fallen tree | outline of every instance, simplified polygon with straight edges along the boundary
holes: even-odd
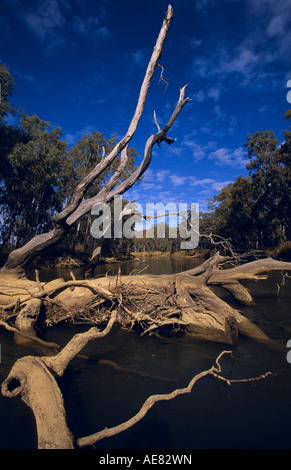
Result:
[[[250,292],[239,281],[266,279],[268,272],[275,270],[291,270],[291,263],[278,261],[268,258],[221,270],[223,262],[229,261],[229,257],[221,256],[218,251],[215,255],[196,268],[185,272],[172,275],[151,275],[105,276],[101,278],[88,280],[69,280],[57,279],[46,284],[16,278],[7,287],[7,274],[2,281],[0,274],[0,299],[2,311],[0,315],[0,320],[9,324],[14,323],[19,330],[31,336],[35,336],[34,326],[39,317],[42,308],[44,309],[43,326],[52,326],[61,322],[84,323],[101,326],[106,323],[113,308],[117,313],[117,323],[124,328],[148,334],[167,332],[172,334],[176,332],[190,334],[193,338],[232,345],[236,344],[240,334],[275,348],[285,348],[285,346],[272,340],[263,331],[244,316],[239,310],[217,296],[211,288],[217,286],[227,289],[240,304],[250,305],[254,303]]]
[[[72,281],[55,280],[45,285],[40,283],[37,274],[34,283],[26,278],[25,269],[36,256],[45,249],[61,241],[80,218],[91,211],[96,204],[109,203],[132,187],[144,173],[150,164],[154,145],[164,142],[170,145],[175,141],[166,135],[189,100],[185,95],[186,86],[181,88],[179,98],[172,115],[162,130],[159,125],[154,111],[154,118],[158,131],[149,137],[145,145],[144,157],[141,163],[124,181],[120,182],[119,177],[128,164],[127,146],[135,133],[144,108],[148,90],[156,67],[160,66],[159,61],[172,19],[174,15],[171,5],[169,5],[142,83],[135,111],[128,129],[125,135],[107,156],[104,151],[101,159],[76,187],[68,204],[53,220],[54,225],[51,231],[34,237],[22,247],[12,251],[4,265],[0,270],[0,320],[6,322],[27,334],[35,336],[34,325],[39,319],[41,312],[45,314],[45,326],[52,325],[62,321],[85,322],[99,325],[107,321],[112,309],[117,309],[117,320],[120,325],[150,333],[168,329],[184,331],[199,339],[229,344],[235,344],[240,333],[254,339],[272,344],[267,335],[245,318],[240,312],[223,301],[211,290],[211,286],[219,286],[227,290],[242,304],[251,305],[253,301],[250,293],[239,281],[246,279],[262,279],[262,273],[272,270],[290,269],[290,263],[283,263],[269,259],[256,261],[228,269],[220,269],[224,262],[231,261],[231,257],[223,257],[218,252],[200,266],[192,270],[172,276],[125,276],[114,278],[107,276],[101,279],[76,280],[72,275]],[[91,185],[119,157],[119,166],[95,196],[85,197]],[[209,239],[216,248],[220,246],[225,250],[229,244],[210,235]],[[100,243],[92,256],[92,265],[87,270],[93,272],[94,264],[100,255]],[[120,217],[128,215],[125,207],[121,212]],[[229,250],[230,254],[234,255],[233,250]]]
[[[262,330],[245,317],[241,312],[217,296],[211,288],[218,286],[230,292],[239,304],[252,305],[253,301],[251,294],[240,281],[265,279],[269,271],[291,271],[291,263],[276,261],[269,258],[241,264],[232,256],[222,256],[218,251],[198,267],[178,274],[156,276],[143,274],[124,276],[106,276],[96,279],[76,280],[73,275],[71,280],[56,279],[48,283],[39,282],[37,270],[35,281],[26,279],[25,269],[33,258],[46,248],[60,242],[79,219],[90,212],[96,203],[109,203],[117,196],[123,194],[137,182],[151,163],[153,145],[163,142],[171,145],[174,141],[166,135],[188,100],[185,96],[186,86],[181,89],[177,104],[167,124],[161,129],[156,120],[157,133],[150,136],[145,145],[144,157],[139,167],[122,183],[118,183],[120,174],[128,164],[127,147],[135,132],[143,110],[148,89],[163,48],[173,14],[173,7],[169,6],[142,84],[136,108],[127,132],[110,154],[104,156],[96,166],[77,186],[68,205],[54,219],[54,227],[50,232],[36,236],[22,247],[11,252],[5,264],[0,271],[0,325],[15,334],[17,340],[37,342],[50,350],[50,355],[39,357],[30,356],[19,359],[2,385],[2,393],[8,397],[20,396],[33,411],[36,418],[39,448],[74,448],[74,439],[67,427],[62,396],[53,374],[62,375],[70,360],[81,351],[86,343],[108,333],[114,324],[145,334],[188,334],[198,340],[210,341],[235,346],[241,334],[274,349],[285,350],[285,346],[273,340]],[[82,335],[76,335],[64,349],[53,343],[46,343],[37,338],[35,327],[37,322],[46,327],[55,325],[61,322],[86,323],[93,327]],[[130,422],[79,441],[78,446],[87,445],[126,429],[143,417],[156,401],[171,399],[182,393],[188,393],[199,378],[209,374],[222,379],[219,357],[215,366],[195,377],[186,389],[178,390],[167,396],[150,397],[137,415]],[[111,164],[120,154],[120,162],[117,170],[96,195],[86,199],[86,190]],[[98,246],[92,257],[93,266],[100,251]],[[234,260],[236,265],[230,266]]]

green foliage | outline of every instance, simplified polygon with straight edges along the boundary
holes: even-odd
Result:
[[[67,144],[61,140],[61,130],[57,128],[50,129],[50,123],[43,121],[36,116],[28,116],[23,113],[20,122],[20,127],[12,146],[6,150],[5,161],[5,170],[2,169],[2,181],[1,208],[3,224],[2,237],[7,241],[12,238],[20,243],[26,242],[32,237],[52,227],[52,218],[55,213],[61,210],[66,190],[66,185],[71,173],[68,162],[64,157],[66,152]],[[8,136],[11,129],[7,128]]]
[[[180,245],[181,239],[179,235],[179,230],[177,230],[177,235],[174,239],[170,237],[170,228],[168,224],[163,222],[153,225],[152,227],[146,230],[141,230],[133,239],[133,252],[170,252],[171,254],[179,250],[180,250]]]
[[[10,105],[8,100],[12,93],[12,91],[14,87],[14,81],[8,69],[5,65],[0,62],[0,93],[1,91],[0,98],[1,96],[0,103],[0,121],[10,112],[12,112],[12,108]]]
[[[107,138],[101,133],[94,130],[91,134],[85,135],[68,151],[69,158],[71,159],[74,169],[70,187],[71,192],[75,187],[75,185],[83,179],[102,159],[104,150],[106,155],[110,153],[117,143],[116,137]],[[120,159],[116,158],[112,164],[90,187],[86,195],[88,197],[90,197],[97,193],[118,167]],[[127,166],[120,176],[119,182],[128,177],[134,167],[135,156],[139,155],[134,148],[129,148],[128,153],[129,158]]]
[[[260,248],[280,245],[291,238],[290,216],[291,212],[290,200],[291,166],[291,131],[285,131],[285,142],[279,146],[273,131],[262,131],[249,136],[245,145],[250,162],[245,166],[249,171],[249,177],[239,176],[235,181],[221,190],[219,194],[209,201],[210,212],[203,215],[200,226],[200,232],[213,233],[232,240],[233,246],[244,249],[249,248]]]

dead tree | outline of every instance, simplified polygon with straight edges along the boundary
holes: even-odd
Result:
[[[151,163],[153,146],[164,141],[170,145],[175,141],[166,135],[189,99],[185,97],[186,85],[181,89],[177,104],[167,124],[161,129],[154,114],[154,120],[158,131],[149,137],[146,143],[142,162],[127,179],[119,184],[119,178],[128,163],[127,147],[135,133],[143,110],[148,90],[165,42],[173,15],[173,8],[169,5],[142,83],[135,111],[125,136],[120,140],[108,155],[103,154],[102,158],[95,167],[77,186],[68,205],[54,219],[54,227],[50,232],[36,236],[21,248],[11,252],[5,265],[0,271],[0,320],[9,326],[15,320],[14,326],[25,334],[35,338],[34,325],[40,311],[44,307],[46,315],[46,325],[52,325],[61,321],[83,322],[99,324],[107,320],[112,309],[117,310],[117,323],[131,329],[143,325],[142,333],[153,333],[159,330],[169,328],[180,329],[199,339],[234,345],[239,335],[243,334],[253,339],[275,346],[267,335],[243,316],[238,309],[233,308],[213,293],[210,287],[214,285],[222,287],[232,294],[239,303],[250,305],[253,301],[250,292],[239,282],[244,279],[254,279],[263,278],[259,274],[275,269],[290,270],[291,263],[280,263],[269,259],[260,260],[230,269],[220,269],[222,263],[229,259],[217,253],[200,266],[187,272],[171,276],[125,276],[114,278],[106,277],[96,280],[69,281],[57,280],[45,285],[41,284],[36,277],[36,282],[28,281],[24,276],[24,268],[32,258],[46,248],[61,241],[75,223],[98,203],[109,203],[116,196],[122,195],[138,181]],[[86,190],[118,157],[120,160],[118,168],[101,190],[91,198],[86,198]]]
[[[24,277],[24,267],[45,248],[61,241],[73,225],[97,203],[108,203],[131,188],[145,171],[151,162],[153,146],[164,141],[170,145],[175,141],[166,135],[188,100],[185,96],[186,85],[180,91],[178,102],[167,124],[161,130],[154,116],[158,132],[150,136],[145,144],[144,157],[139,167],[122,183],[118,183],[120,174],[127,165],[127,147],[135,132],[144,107],[146,96],[165,41],[173,14],[173,8],[169,5],[141,87],[136,109],[126,134],[109,154],[104,156],[91,172],[77,186],[67,207],[54,218],[54,226],[51,232],[36,236],[21,248],[12,251],[0,273],[0,326],[14,333],[17,340],[36,342],[54,352],[42,357],[25,356],[17,361],[1,388],[2,394],[8,397],[19,396],[33,411],[36,422],[39,448],[74,448],[74,439],[67,425],[62,395],[58,387],[54,375],[61,376],[72,358],[79,354],[88,341],[99,338],[110,332],[114,323],[132,330],[137,329],[142,335],[169,330],[191,334],[194,338],[234,346],[241,334],[275,349],[285,350],[285,346],[269,338],[261,329],[246,318],[241,312],[221,299],[211,290],[211,286],[220,286],[232,294],[239,304],[251,305],[253,301],[251,294],[240,282],[246,279],[257,280],[266,278],[268,273],[274,270],[291,271],[291,263],[277,261],[267,258],[225,269],[224,263],[232,259],[216,252],[213,256],[196,268],[174,275],[105,276],[99,279],[77,280],[72,275],[72,280],[65,282],[62,278],[46,283],[40,283],[36,272],[36,281],[30,281]],[[78,440],[78,447],[86,446],[127,429],[141,419],[157,401],[172,399],[181,394],[189,393],[199,378],[211,375],[230,384],[230,380],[223,378],[220,364],[221,352],[214,366],[194,377],[186,388],[178,389],[167,395],[158,395],[148,398],[136,415],[125,423]],[[45,311],[45,325],[50,326],[64,321],[94,325],[85,333],[75,335],[62,351],[56,343],[47,343],[37,338],[34,325],[43,307]],[[116,158],[120,158],[118,169],[97,194],[86,199],[86,192],[92,182],[102,174]],[[257,378],[243,380],[258,380],[271,374],[267,373]]]
[[[152,150],[155,144],[164,141],[171,144],[173,140],[168,138],[167,134],[182,109],[189,100],[185,95],[186,85],[181,89],[178,101],[171,117],[162,130],[158,125],[158,132],[150,136],[145,145],[143,160],[137,169],[122,183],[117,184],[121,173],[126,167],[128,160],[127,149],[129,143],[134,135],[143,112],[148,90],[163,48],[173,16],[173,7],[169,5],[151,57],[141,86],[136,108],[127,131],[123,137],[109,154],[104,156],[91,172],[78,184],[67,207],[54,217],[54,227],[50,232],[38,235],[32,239],[22,247],[11,252],[2,270],[3,274],[8,271],[18,273],[23,273],[23,269],[32,259],[46,248],[58,243],[67,235],[71,228],[81,217],[90,212],[93,206],[98,203],[110,203],[115,196],[122,195],[134,185],[147,169],[152,159]],[[92,197],[86,198],[86,191],[90,186],[118,157],[120,161],[119,166],[108,182],[103,186],[99,192]]]

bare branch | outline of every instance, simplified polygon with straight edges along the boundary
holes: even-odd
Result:
[[[169,83],[165,78],[163,74],[164,72],[164,68],[161,64],[157,64],[157,66],[161,67],[161,71],[160,78],[158,84],[162,83],[161,82],[165,84],[165,89],[163,93],[165,93],[166,90],[169,85]]]
[[[161,401],[168,401],[173,399],[180,395],[191,393],[194,386],[200,379],[209,375],[224,381],[229,385],[233,383],[258,381],[265,378],[270,375],[276,375],[268,371],[267,373],[255,378],[233,380],[227,379],[220,375],[222,372],[221,366],[219,362],[223,355],[232,353],[232,351],[222,351],[217,358],[215,362],[215,366],[194,376],[186,388],[177,389],[168,394],[152,395],[146,400],[137,414],[127,421],[121,424],[111,428],[106,428],[89,436],[78,439],[77,443],[79,447],[90,446],[101,440],[118,434],[130,428],[140,421],[155,404]]]
[[[56,356],[52,357],[42,357],[42,360],[46,366],[53,370],[57,375],[62,376],[68,364],[86,345],[89,341],[106,336],[111,330],[116,320],[117,314],[116,310],[114,310],[111,315],[111,317],[105,329],[101,332],[95,327],[90,328],[90,330],[84,333],[76,334],[72,339]]]
[[[108,194],[107,198],[107,202],[109,202],[117,195],[121,195],[131,188],[147,169],[151,161],[152,157],[152,150],[154,146],[157,142],[161,141],[166,138],[166,134],[171,127],[175,121],[177,117],[183,108],[190,99],[185,97],[185,92],[187,85],[180,90],[180,96],[173,113],[171,117],[165,127],[155,135],[151,135],[146,143],[144,152],[144,156],[143,160],[138,168],[124,181],[116,188]]]
[[[79,184],[76,189],[68,206],[59,214],[54,219],[55,223],[59,223],[63,220],[68,218],[78,207],[88,187],[96,178],[102,174],[128,144],[135,133],[141,116],[143,112],[145,102],[147,94],[154,72],[158,60],[161,54],[164,43],[167,36],[171,20],[173,17],[173,10],[171,5],[169,5],[150,60],[142,83],[136,108],[130,124],[125,136],[121,139],[110,153],[98,163],[95,167]]]
[[[154,120],[156,125],[158,129],[158,132],[162,131],[161,130],[159,125],[157,121],[156,115],[156,111],[154,111]]]
[[[11,326],[7,323],[1,320],[0,321],[0,325],[4,327],[5,329],[21,336],[29,340],[34,341],[41,345],[54,350],[59,350],[60,348],[61,347],[57,344],[52,342],[47,342],[35,336],[29,334],[25,332],[18,330],[18,329]]]

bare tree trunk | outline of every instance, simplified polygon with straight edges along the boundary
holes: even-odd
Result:
[[[143,159],[139,167],[123,182],[117,185],[121,173],[126,167],[128,162],[127,149],[129,143],[135,133],[144,108],[148,90],[165,42],[173,15],[173,8],[169,5],[159,34],[142,83],[135,111],[128,129],[125,135],[117,144],[113,150],[98,163],[95,167],[77,186],[67,207],[54,218],[54,228],[49,232],[36,236],[21,248],[11,252],[6,263],[2,269],[4,271],[13,270],[17,275],[17,269],[22,269],[37,255],[45,248],[57,244],[64,238],[71,228],[81,217],[90,212],[93,206],[98,203],[110,203],[115,196],[121,195],[131,188],[147,169],[152,159],[152,150],[155,144],[162,141],[173,143],[172,139],[167,138],[167,133],[189,99],[184,97],[186,86],[181,89],[179,99],[173,113],[168,122],[162,130],[158,127],[158,132],[150,137],[146,142]],[[84,197],[88,188],[113,162],[121,154],[119,167],[110,179],[97,194],[88,199]]]

